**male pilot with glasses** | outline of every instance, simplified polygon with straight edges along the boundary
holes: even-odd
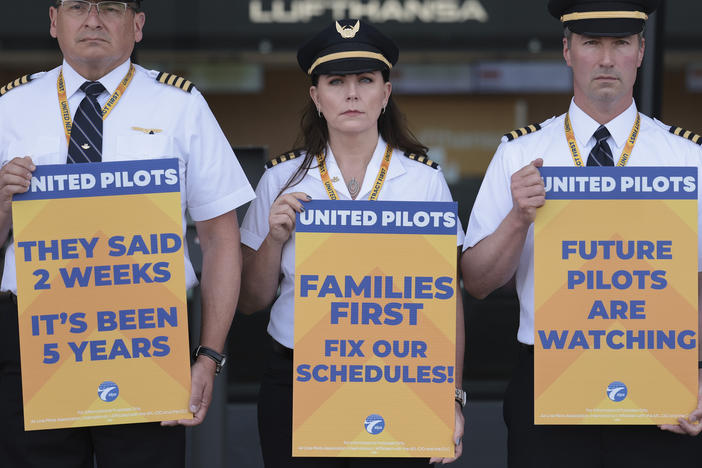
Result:
[[[702,138],[678,128],[671,128],[638,112],[633,97],[634,82],[644,54],[645,42],[642,34],[645,20],[657,7],[661,0],[549,0],[548,9],[564,26],[563,55],[573,74],[574,95],[567,113],[543,123],[505,135],[486,173],[469,220],[461,264],[465,287],[473,296],[482,298],[514,278],[520,303],[520,319],[517,337],[521,351],[520,358],[504,397],[503,413],[508,432],[508,464],[510,468],[555,467],[583,468],[618,467],[701,466],[702,441],[698,435],[702,429],[702,393],[687,417],[678,419],[678,424],[660,426],[534,425],[534,235],[533,224],[537,210],[546,203],[544,183],[538,171],[541,166],[689,166],[702,167]],[[697,237],[700,244],[698,264],[702,271],[702,229]],[[698,273],[698,284],[702,283],[702,273]]]
[[[24,432],[23,420],[14,253],[12,246],[8,247],[0,291],[0,452],[0,466],[11,468],[75,468],[92,467],[95,456],[100,467],[184,467],[185,441],[183,425],[197,425],[204,419],[211,399],[214,376],[222,366],[224,344],[238,300],[241,267],[239,231],[235,209],[255,196],[231,148],[201,94],[188,81],[172,75],[146,70],[129,60],[136,42],[141,41],[146,17],[139,2],[63,0],[50,7],[50,34],[57,39],[64,59],[62,65],[50,71],[20,78],[0,90],[0,243],[10,236],[12,195],[27,191],[35,165],[163,158],[179,158],[183,228],[185,209],[195,221],[203,254],[202,277],[202,332],[191,372],[192,382],[189,406],[195,417],[191,420]],[[187,287],[198,284],[187,254],[185,259]],[[70,125],[59,110],[69,106]],[[66,93],[58,92],[62,85]]]

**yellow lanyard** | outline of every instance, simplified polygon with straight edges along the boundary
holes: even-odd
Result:
[[[373,185],[369,199],[371,201],[377,200],[380,191],[386,178],[393,150],[388,144],[385,151],[379,172]],[[328,195],[331,200],[338,200],[338,196],[330,179],[326,166],[324,157],[319,154],[316,156],[321,177]]]
[[[69,108],[64,79],[61,71],[58,78],[57,85],[58,96],[65,134],[68,143],[70,144],[70,138],[72,125],[72,121]],[[104,121],[116,105],[128,87],[135,73],[135,67],[131,63],[129,70],[119,85],[106,104],[102,109],[102,115]]]
[[[627,164],[637,140],[640,128],[640,114],[637,113],[637,116],[634,125],[628,138],[626,144],[618,161],[617,167],[623,167]],[[577,167],[583,167],[584,165],[575,138],[571,123],[569,118],[569,114],[567,112],[564,124],[565,132],[568,143],[574,162]]]

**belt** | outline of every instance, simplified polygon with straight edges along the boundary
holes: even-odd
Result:
[[[293,349],[286,347],[278,342],[274,339],[272,339],[272,348],[274,353],[284,358],[289,360],[293,360]]]
[[[534,353],[534,345],[531,345],[519,342],[519,346],[521,350],[532,354]]]
[[[0,291],[0,302],[11,302],[15,304],[16,306],[17,302],[17,297],[13,292],[9,291]]]

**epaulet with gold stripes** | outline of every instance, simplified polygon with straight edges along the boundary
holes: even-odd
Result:
[[[299,149],[295,151],[291,151],[283,154],[273,159],[268,161],[265,165],[266,168],[269,169],[281,163],[298,158],[302,153]]]
[[[187,92],[191,92],[195,85],[190,81],[182,77],[168,73],[164,72],[160,72],[156,77],[157,81],[163,84],[173,86]]]
[[[542,127],[541,124],[533,124],[512,131],[503,135],[503,138],[506,138],[507,141],[511,141],[516,139],[522,136],[541,130]]]
[[[425,155],[417,155],[414,153],[404,153],[404,155],[410,159],[424,164],[434,169],[439,169],[439,164],[431,159]]]
[[[670,126],[669,132],[677,136],[688,139],[694,143],[702,146],[702,136],[685,129],[681,128],[682,127]]]
[[[0,96],[2,96],[11,90],[19,86],[29,83],[32,79],[31,75],[25,75],[13,81],[0,88]]]

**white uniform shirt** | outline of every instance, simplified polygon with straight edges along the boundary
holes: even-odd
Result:
[[[394,150],[385,181],[377,200],[428,201],[453,201],[441,169],[433,168],[405,157],[401,151]],[[303,155],[295,159],[278,164],[266,170],[256,189],[256,198],[247,211],[241,229],[241,237],[242,243],[257,251],[269,232],[269,214],[271,206],[290,177],[301,165],[304,159]],[[280,286],[280,295],[273,304],[268,332],[278,342],[289,348],[294,348],[294,273],[295,232],[283,247],[281,271],[283,276]],[[308,194],[314,199],[327,200],[328,196],[315,161],[312,166],[299,184],[286,189],[284,193],[301,192]],[[373,155],[367,167],[361,189],[356,200],[367,200],[378,173],[387,144],[380,138]],[[331,179],[340,181],[344,180],[330,148],[328,146],[326,161],[328,172]],[[344,182],[336,182],[334,185],[340,200],[352,200]],[[463,245],[463,231],[459,222],[458,229],[457,245]]]
[[[103,123],[103,161],[173,158],[179,159],[181,187],[181,208],[185,236],[185,208],[195,221],[208,220],[230,211],[252,199],[254,193],[229,144],[200,92],[194,89],[189,93],[178,88],[156,82],[157,73],[135,65],[135,74],[127,90]],[[57,91],[57,80],[61,67],[48,72],[33,75],[33,81],[9,91],[0,98],[0,161],[4,164],[16,157],[30,156],[36,165],[66,163],[68,146],[62,122]],[[85,95],[79,88],[86,81],[64,61],[63,74],[72,118]],[[128,71],[131,62],[127,61],[99,80],[106,89],[97,99],[104,106]],[[10,246],[6,254],[4,272],[0,289],[16,292],[15,262],[14,249]],[[192,287],[198,283],[188,256],[186,243],[185,262],[187,287]],[[136,128],[157,130],[153,135]]]
[[[543,158],[545,166],[574,166],[572,155],[567,143],[564,128],[565,113],[542,124],[542,129],[509,142],[505,141],[499,146],[487,170],[469,220],[464,245],[464,250],[474,246],[481,240],[494,232],[512,208],[513,204],[510,188],[510,179],[513,174],[537,158]],[[702,163],[702,148],[688,140],[669,133],[668,128],[642,114],[640,133],[627,166],[696,166],[699,170]],[[533,242],[533,224],[529,229],[516,273],[516,286],[520,304],[519,341],[526,344],[534,344],[534,261]],[[600,125],[571,101],[569,112],[574,133],[584,164],[596,141],[592,135]],[[611,135],[607,142],[617,163],[632,129],[638,111],[633,101],[630,107],[606,125]],[[702,237],[698,237],[698,265],[702,266]],[[702,236],[702,216],[698,213],[699,232]],[[702,201],[697,208],[702,211]]]

